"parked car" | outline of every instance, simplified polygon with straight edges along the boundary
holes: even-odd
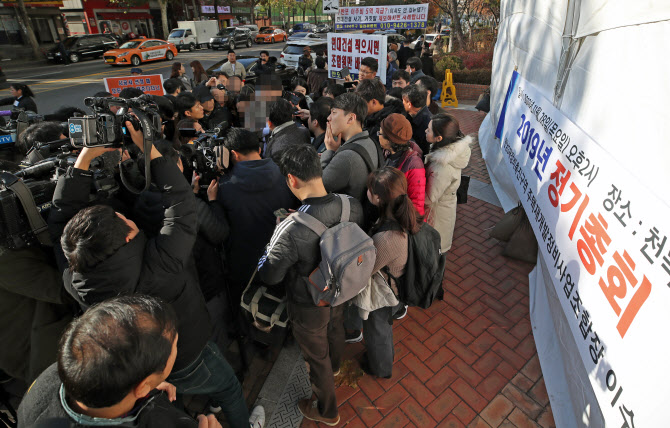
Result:
[[[244,27],[229,27],[223,29],[214,37],[210,40],[210,45],[213,50],[224,49],[235,49],[236,46],[244,46],[251,47],[253,43],[253,38],[251,37],[251,33],[249,29]]]
[[[295,41],[312,39],[316,39],[323,40],[327,38],[327,34],[325,33],[308,33],[302,32],[300,33],[295,33],[292,35],[288,37],[288,41]]]
[[[328,33],[330,30],[331,32],[331,26],[325,23],[320,23],[314,28],[313,32],[316,33]]]
[[[305,40],[293,41],[289,41],[283,50],[280,56],[279,62],[288,66],[295,67],[297,70],[299,57],[303,55],[303,50],[305,46],[309,46],[311,49],[311,54],[313,61],[316,57],[316,52],[322,50],[327,53],[328,44],[326,40],[320,39],[303,39]]]
[[[256,39],[257,36],[259,32],[259,28],[257,25],[253,24],[246,24],[238,26],[238,28],[248,28],[250,31],[252,38],[252,39]]]
[[[281,29],[276,27],[264,27],[258,34],[255,39],[256,43],[267,43],[284,42],[287,40],[287,36],[285,32]]]
[[[139,66],[142,62],[153,61],[163,59],[170,61],[179,53],[175,45],[164,40],[156,39],[146,39],[142,38],[132,40],[125,43],[117,49],[107,51],[104,55],[104,59],[107,64],[114,65],[128,65]]]
[[[306,32],[312,32],[316,26],[314,24],[308,23],[300,23],[295,25],[289,30],[288,34],[291,35],[295,33]]]
[[[255,71],[258,64],[258,56],[250,56],[240,55],[236,57],[236,61],[244,66],[247,73],[245,80],[245,84],[254,84],[257,78]],[[285,87],[289,86],[291,81],[297,74],[295,67],[288,67],[282,64],[277,63],[275,73],[277,75],[281,78],[282,83]],[[224,59],[216,63],[207,69],[206,73],[211,76],[214,72],[219,71],[224,64],[228,61],[226,57]]]
[[[397,34],[385,34],[387,37],[387,43],[390,47],[390,44],[394,43],[401,47],[403,42],[404,42],[405,38],[404,36]]]
[[[429,47],[433,44],[432,43],[436,36],[439,36],[439,34],[426,34],[425,36],[425,40],[424,47]],[[415,48],[416,44],[424,39],[424,35],[420,35],[416,40],[411,43],[410,42],[410,46],[413,50]]]
[[[94,35],[88,35],[72,36],[67,38],[62,42],[65,48],[65,52],[70,62],[76,63],[83,59],[90,58],[98,58],[102,57],[104,53],[111,49],[118,48],[119,44],[113,36],[108,34],[96,34]],[[46,53],[47,60],[54,62],[66,61],[61,51],[57,45]]]

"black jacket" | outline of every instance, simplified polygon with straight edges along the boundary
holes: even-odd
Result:
[[[426,134],[425,132],[432,118],[431,114],[427,107],[424,106],[414,117],[408,114],[407,116],[412,128],[412,138],[417,144],[424,154],[429,153],[430,145],[426,139]]]
[[[398,59],[399,65],[399,69],[404,70],[405,70],[406,66],[406,61],[410,58],[415,56],[415,53],[413,49],[409,47],[401,46],[397,52]]]
[[[237,162],[230,172],[220,179],[218,200],[225,211],[230,225],[230,236],[225,246],[230,280],[239,287],[244,287],[253,273],[266,245],[269,243],[276,224],[275,210],[282,208],[287,209],[296,208],[299,203],[286,184],[286,179],[281,174],[277,165],[270,159]],[[243,290],[237,290],[238,295]]]
[[[320,237],[310,229],[288,218],[277,226],[263,256],[259,262],[259,273],[263,282],[270,285],[277,284],[284,280],[289,301],[304,306],[315,306],[307,287],[312,287],[308,278],[322,260],[319,245]],[[322,197],[305,199],[302,206],[297,210],[310,214],[329,228],[340,222],[342,210],[342,202],[338,196],[332,193]],[[363,225],[363,210],[360,204],[356,199],[349,196],[351,206],[350,221]]]
[[[231,113],[228,108],[218,105],[218,103],[215,103],[215,107],[211,114],[205,116],[199,120],[204,130],[209,130],[219,125],[224,121],[228,122],[228,126],[233,126],[233,117]]]
[[[272,158],[276,163],[281,152],[290,144],[298,144],[302,143],[306,144],[310,144],[309,132],[304,128],[298,126],[295,122],[292,122],[288,125],[283,127],[275,133],[268,135],[267,143],[264,155],[265,158]]]
[[[68,415],[63,407],[60,397],[60,390],[62,383],[58,375],[56,363],[54,363],[41,374],[23,398],[18,410],[18,425],[22,427],[33,427],[39,424],[45,424],[42,426],[77,427],[89,426],[80,424]],[[184,412],[179,410],[170,403],[165,392],[154,391],[141,402],[136,403],[137,415],[135,420],[120,424],[114,422],[120,420],[110,419],[110,424],[101,426],[156,428],[196,428],[199,424]]]
[[[426,76],[434,77],[434,70],[433,57],[429,55],[424,55],[420,57],[422,64],[422,70]]]
[[[19,99],[9,96],[11,97],[5,97],[0,99],[0,106],[9,105],[11,104],[15,109],[23,109],[26,111],[31,111],[37,113],[37,107],[35,101],[31,97],[23,96]],[[18,100],[18,105],[13,104]]]
[[[381,122],[388,116],[393,113],[404,114],[405,111],[401,100],[391,97],[387,97],[383,109],[379,111],[366,116],[364,123],[363,129],[368,132],[371,139],[379,145],[379,138],[377,133],[380,129]]]
[[[144,294],[159,297],[172,304],[178,316],[179,349],[174,370],[178,370],[193,362],[203,349],[210,335],[211,325],[203,296],[193,269],[188,269],[190,259],[197,232],[197,219],[195,197],[189,184],[174,163],[166,158],[161,157],[151,161],[152,180],[161,189],[164,212],[164,221],[157,237],[150,238],[142,231],[133,239],[97,266],[94,271],[85,273],[72,272],[61,264],[64,286],[84,310],[93,304],[120,294]],[[87,204],[93,176],[89,172],[71,168],[59,179],[54,195],[49,224],[53,242],[59,242],[66,223]],[[62,249],[59,244],[55,249],[63,262]]]
[[[325,141],[325,132],[318,136],[313,139],[312,142],[313,147],[317,150],[317,153],[322,153],[326,150]]]

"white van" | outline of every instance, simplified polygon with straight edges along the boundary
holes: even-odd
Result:
[[[169,35],[167,41],[176,45],[178,51],[185,49],[192,51],[197,48],[207,48],[211,37],[215,36],[218,31],[218,24],[216,20],[205,20],[203,21],[178,21],[178,28],[172,30]]]

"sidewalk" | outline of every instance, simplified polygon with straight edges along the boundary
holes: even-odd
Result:
[[[448,255],[444,286],[446,299],[434,303],[428,311],[410,307],[407,317],[394,323],[395,361],[393,378],[387,380],[364,376],[358,381],[358,390],[347,386],[338,387],[337,392],[341,421],[338,426],[357,427],[520,427],[554,426],[554,421],[538,359],[529,318],[528,277],[533,265],[506,258],[501,255],[504,246],[488,236],[488,231],[503,215],[502,208],[470,196],[467,204],[459,205],[453,245]],[[464,133],[476,133],[485,113],[450,108],[449,113],[457,117]],[[490,186],[490,180],[478,146],[473,149],[470,164],[463,173]],[[364,350],[363,343],[346,346],[345,359],[359,360]],[[310,421],[303,420],[301,427],[320,426]]]

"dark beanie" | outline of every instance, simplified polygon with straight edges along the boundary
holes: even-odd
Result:
[[[396,113],[392,113],[381,121],[380,127],[386,139],[390,140],[392,143],[404,145],[412,138],[412,130],[410,122],[406,119],[404,115]]]

